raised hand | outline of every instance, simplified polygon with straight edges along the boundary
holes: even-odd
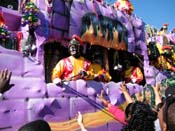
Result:
[[[99,101],[103,102],[106,107],[110,106],[110,104],[104,97],[104,90],[101,90],[101,91],[100,95],[97,95],[97,97],[101,100]]]
[[[83,119],[82,115],[80,111],[78,111],[77,120],[77,121],[79,125],[83,124]]]
[[[120,89],[124,96],[126,100],[127,104],[134,102],[133,101],[129,93],[128,92],[125,82],[121,82],[123,83],[121,84],[119,89]]]
[[[154,92],[155,92],[159,93],[161,88],[161,84],[159,83],[157,83],[156,86],[153,86]]]
[[[157,83],[155,87],[154,85],[153,88],[155,95],[155,104],[157,105],[162,102],[160,92],[161,84],[159,83]]]
[[[98,93],[97,97],[103,102],[104,98],[105,99],[103,95],[104,95],[104,90],[101,90],[100,96]]]
[[[0,93],[3,93],[10,89],[10,88],[13,86],[9,84],[12,73],[13,72],[8,71],[10,70],[4,69],[6,70],[1,70],[0,73]]]
[[[126,83],[125,82],[121,82],[123,83],[119,86],[121,87],[119,88],[122,93],[127,92],[128,92],[126,85]]]
[[[87,131],[84,126],[83,121],[83,117],[81,113],[81,112],[78,111],[77,117],[77,121],[81,129],[81,131]]]

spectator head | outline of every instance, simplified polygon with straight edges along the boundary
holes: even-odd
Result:
[[[127,122],[129,120],[131,116],[131,112],[133,104],[134,103],[129,103],[125,110],[125,118]]]
[[[128,123],[129,124],[125,126],[122,130],[123,131],[136,130],[134,131],[149,130],[154,131],[155,129],[154,130],[155,126],[154,128],[154,122],[157,118],[157,113],[152,110],[150,106],[150,105],[147,104],[143,102],[139,102],[137,101],[134,103],[132,103],[128,105],[125,111],[125,113]]]
[[[46,121],[42,120],[35,120],[37,121],[33,121],[26,124],[21,127],[18,131],[51,131],[51,129],[49,125]]]
[[[164,106],[162,107],[163,109],[163,120],[166,124],[166,130],[169,131],[175,131],[175,98],[174,96],[170,96],[168,97],[167,97],[164,103]]]
[[[166,97],[173,96],[174,95],[175,97],[175,87],[169,86],[171,87],[166,88],[165,91],[165,95]]]

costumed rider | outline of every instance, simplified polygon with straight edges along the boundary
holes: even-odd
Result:
[[[83,57],[81,56],[80,51],[80,46],[82,43],[81,38],[79,36],[75,35],[73,35],[71,41],[70,40],[68,48],[70,55],[70,56],[59,61],[54,68],[52,74],[52,82],[56,84],[60,84],[63,80],[69,81],[70,80],[74,80],[82,78],[87,78],[88,76],[88,72],[91,63]]]
[[[165,70],[167,70],[175,72],[175,54],[172,46],[170,45],[164,45],[160,50],[161,55],[158,59],[158,64],[160,67],[160,69]]]
[[[90,73],[92,77],[93,75],[94,79],[94,80],[99,81],[105,82],[109,82],[111,79],[112,78],[109,73],[107,69],[106,71],[106,68],[103,55],[102,53],[104,52],[98,50],[96,51],[92,54],[92,62],[90,68]]]
[[[163,24],[163,25],[160,30],[158,35],[164,35],[168,34],[167,29],[168,31],[168,25],[170,24],[167,23]]]
[[[158,43],[157,42],[156,46],[160,55],[161,56],[158,56],[156,61],[154,61],[154,66],[160,70],[166,70],[175,72],[175,54],[173,48],[173,46],[169,45],[161,45]]]
[[[142,82],[143,78],[143,74],[140,68],[136,66],[132,66],[130,61],[129,60],[125,60],[124,63],[124,81],[127,83],[132,82],[130,83],[135,83],[140,84]]]

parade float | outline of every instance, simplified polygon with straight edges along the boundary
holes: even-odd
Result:
[[[112,104],[120,106],[124,111],[125,101],[124,97],[119,89],[122,79],[120,74],[124,65],[124,60],[129,57],[134,65],[139,67],[144,75],[143,81],[139,84],[132,82],[127,83],[127,87],[131,96],[137,93],[143,92],[149,85],[153,85],[166,79],[168,75],[173,76],[173,73],[163,72],[162,68],[155,67],[155,59],[151,59],[153,54],[150,53],[148,43],[153,42],[161,42],[162,36],[155,36],[154,29],[150,26],[146,27],[144,22],[138,17],[132,13],[133,9],[131,5],[127,4],[130,7],[129,12],[120,6],[125,3],[116,3],[112,6],[103,2],[92,0],[76,0],[72,1],[56,0],[35,0],[32,2],[26,2],[24,6],[19,5],[19,11],[0,7],[2,14],[0,33],[0,70],[7,68],[12,72],[11,82],[12,88],[3,94],[3,99],[0,103],[0,130],[7,131],[14,131],[27,122],[38,119],[43,119],[48,121],[53,131],[75,131],[80,130],[75,117],[79,110],[83,115],[85,126],[89,131],[119,131],[122,127],[122,123],[112,116],[105,107],[99,100],[97,96],[103,89],[106,93],[106,97]],[[91,54],[96,47],[107,50],[102,56],[105,62],[105,65],[113,78],[109,83],[99,82],[92,80],[86,81],[82,79],[65,81],[63,85],[58,86],[51,82],[51,74],[53,68],[59,60],[69,55],[67,48],[71,37],[74,34],[80,35],[83,42],[82,55],[91,61]],[[172,42],[171,45],[175,44],[174,37],[166,35],[167,40]],[[165,70],[171,70],[171,67]]]

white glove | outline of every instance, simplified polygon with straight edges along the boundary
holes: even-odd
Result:
[[[132,78],[132,82],[135,83],[137,81],[136,78]]]
[[[53,81],[54,84],[58,85],[62,83],[61,79],[59,78],[55,78]]]

